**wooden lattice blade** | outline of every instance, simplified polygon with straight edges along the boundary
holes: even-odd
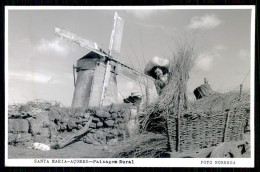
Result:
[[[59,27],[55,27],[55,34],[60,37],[68,41],[74,42],[75,43],[82,47],[95,52],[102,56],[106,56],[107,55],[102,52],[101,52],[99,47],[97,43],[90,41],[75,34],[69,31]]]
[[[118,60],[119,58],[121,46],[123,32],[124,24],[124,19],[120,17],[117,13],[116,11],[114,17],[114,22],[113,29],[111,35],[109,47],[109,55],[115,59]]]

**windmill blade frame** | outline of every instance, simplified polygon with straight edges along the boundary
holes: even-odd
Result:
[[[97,43],[94,42],[81,37],[63,28],[59,27],[55,27],[55,34],[61,38],[66,40],[69,41],[73,42],[84,48],[89,49],[87,50],[93,51],[102,56],[108,56],[103,52],[101,51]]]

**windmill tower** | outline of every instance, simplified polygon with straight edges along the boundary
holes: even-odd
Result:
[[[73,73],[77,72],[77,77],[76,82],[74,78],[75,87],[72,105],[73,108],[80,107],[86,107],[105,106],[114,103],[118,102],[117,75],[120,75],[126,77],[133,81],[138,82],[144,85],[148,85],[148,81],[152,81],[154,79],[142,73],[141,73],[130,67],[120,62],[120,51],[123,31],[124,23],[124,19],[122,18],[115,12],[114,19],[114,23],[109,46],[109,53],[105,53],[102,49],[100,49],[97,43],[90,41],[79,36],[71,32],[61,28],[55,27],[55,34],[60,37],[69,41],[73,42],[86,49],[90,50],[92,51],[77,61],[76,67],[73,66]]]

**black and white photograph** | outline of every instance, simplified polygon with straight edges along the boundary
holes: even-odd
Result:
[[[6,6],[5,11],[5,130],[5,160],[6,166],[42,166],[135,167],[254,167],[254,121],[255,29],[255,7],[247,5],[235,6],[116,6]]]

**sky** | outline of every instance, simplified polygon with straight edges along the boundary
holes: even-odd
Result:
[[[188,82],[188,92],[191,98],[195,98],[192,94],[193,90],[204,82],[206,76],[213,90],[223,93],[234,90],[239,90],[239,85],[243,82],[244,89],[250,89],[250,78],[249,74],[250,68],[250,43],[251,9],[197,9],[179,10],[175,9],[141,10],[124,10],[120,9],[106,10],[93,10],[88,9],[84,10],[9,10],[8,15],[8,62],[8,104],[23,103],[35,99],[40,99],[59,102],[66,106],[71,106],[74,89],[72,67],[82,57],[90,51],[77,45],[57,37],[54,33],[55,26],[62,27],[87,39],[96,42],[107,52],[109,45],[110,37],[113,25],[113,17],[116,10],[125,21],[121,50],[120,61],[140,71],[143,71],[147,63],[152,57],[157,56],[164,58],[170,57],[176,46],[176,40],[195,32],[197,38],[195,46],[199,53],[200,59],[196,64],[190,74],[190,78]],[[119,100],[121,100],[137,89],[143,91],[137,84],[119,76],[118,81]]]

